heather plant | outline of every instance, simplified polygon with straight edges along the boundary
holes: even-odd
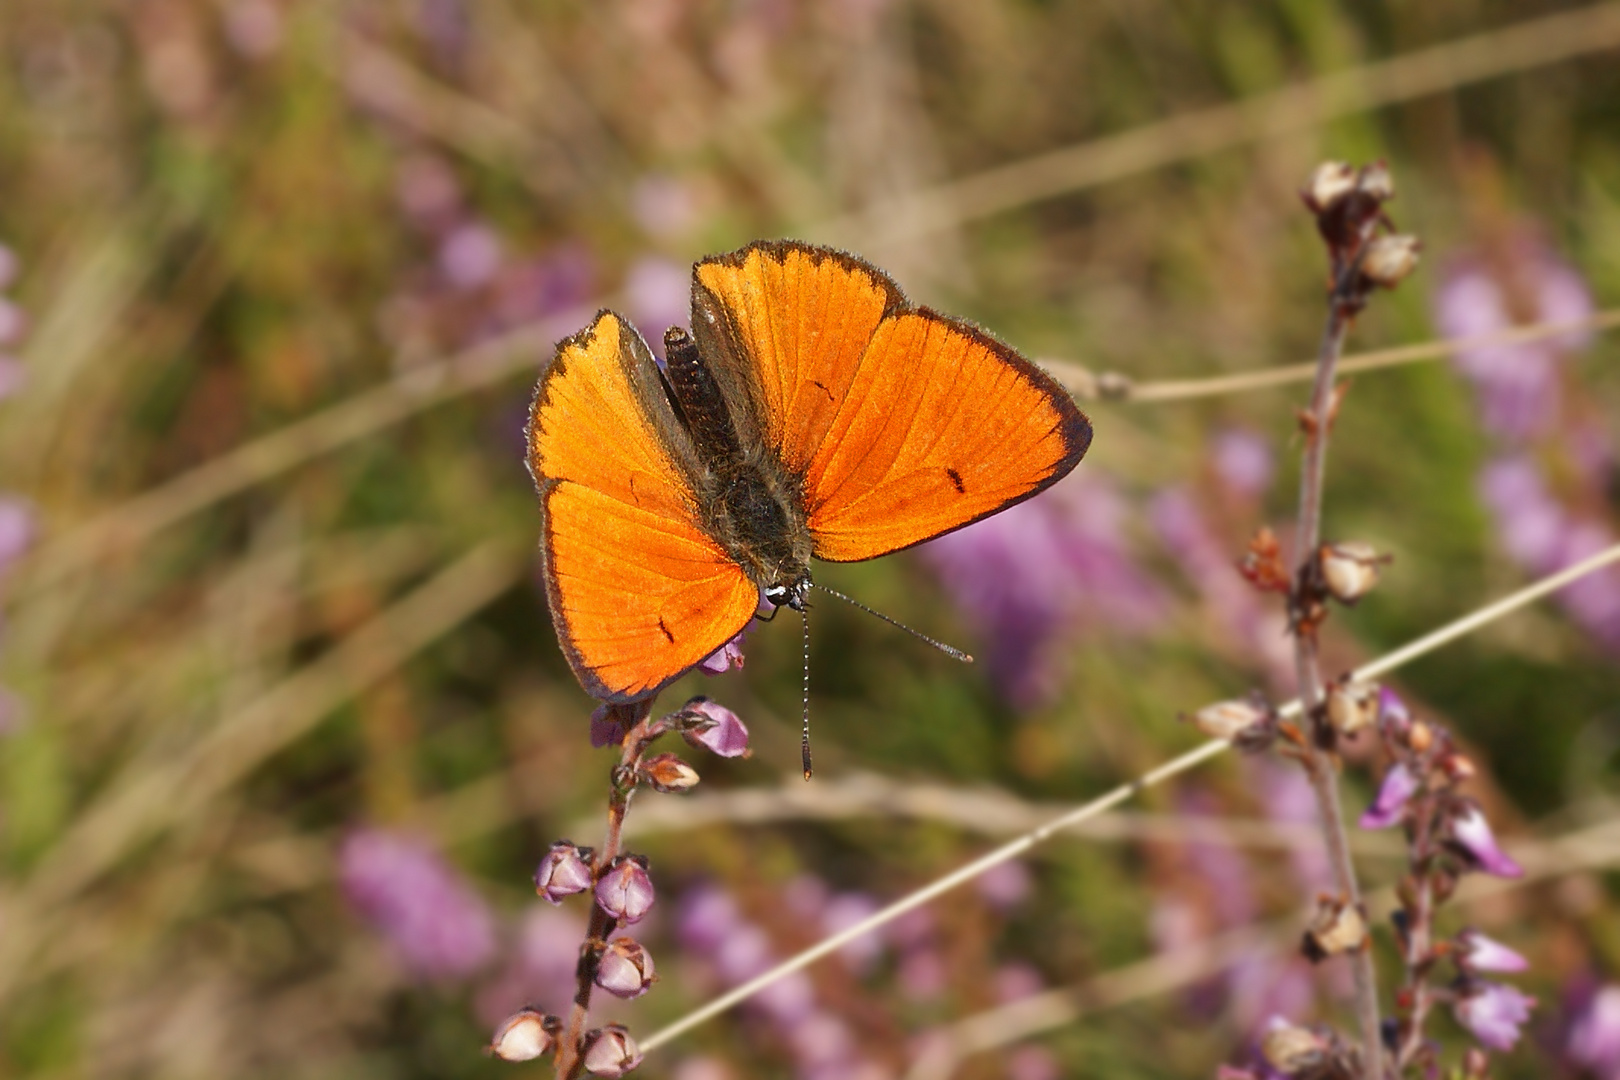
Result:
[[[1619,22],[1612,6],[982,3],[977,0],[321,4],[282,0],[17,1],[0,16],[0,1017],[0,1076],[489,1077],[564,1073],[728,1080],[1370,1075],[1610,1080],[1620,1074],[1620,944],[1615,935],[1617,326],[1620,289]],[[841,603],[817,604],[810,647],[817,777],[798,775],[803,646],[795,624],[756,627],[641,711],[596,709],[558,654],[535,568],[536,516],[520,435],[537,364],[604,305],[653,330],[686,321],[692,260],[771,235],[844,245],[892,273],[917,301],[973,318],[1060,377],[1095,421],[1097,443],[1077,472],[1039,499],[895,559],[817,570],[830,586],[979,658],[967,668]],[[1322,467],[1317,539],[1299,524],[1312,455]]]

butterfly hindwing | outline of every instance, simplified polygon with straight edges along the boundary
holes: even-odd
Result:
[[[742,365],[733,381],[754,388],[764,435],[785,467],[801,476],[815,556],[831,561],[858,561],[888,553],[948,532],[1032,496],[1070,471],[1090,445],[1091,425],[1061,386],[1034,365],[972,325],[911,305],[888,277],[851,255],[791,242],[762,243],[697,264],[693,321],[723,341],[711,351],[721,366]]]
[[[548,598],[563,649],[582,684],[598,698],[623,703],[650,695],[724,644],[749,621],[758,603],[758,589],[699,524],[692,488],[695,456],[663,393],[654,361],[637,331],[615,313],[603,311],[589,329],[562,343],[539,380],[527,429],[529,465],[540,493],[543,518],[542,552]]]

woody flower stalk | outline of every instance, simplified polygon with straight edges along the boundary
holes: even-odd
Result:
[[[1353,605],[1376,584],[1383,559],[1365,545],[1351,542],[1323,544],[1320,531],[1328,439],[1343,390],[1335,382],[1337,364],[1352,322],[1377,288],[1392,288],[1416,267],[1419,245],[1414,237],[1396,234],[1382,206],[1394,195],[1392,178],[1382,162],[1358,168],[1332,161],[1316,169],[1302,195],[1326,246],[1330,263],[1328,310],[1309,407],[1299,415],[1304,440],[1298,519],[1292,565],[1285,563],[1276,540],[1267,530],[1258,535],[1242,568],[1255,585],[1285,595],[1295,646],[1295,668],[1305,713],[1304,730],[1284,732],[1309,779],[1318,805],[1337,896],[1324,897],[1306,937],[1306,952],[1317,960],[1341,953],[1352,963],[1360,1041],[1355,1073],[1367,1080],[1382,1080],[1384,1074],[1375,973],[1367,943],[1360,890],[1351,861],[1346,826],[1341,814],[1335,749],[1339,738],[1352,735],[1357,724],[1343,721],[1361,716],[1343,687],[1337,701],[1331,700],[1319,667],[1318,634],[1330,601]]]
[[[688,791],[700,781],[696,769],[673,753],[647,754],[653,743],[665,734],[679,732],[690,744],[728,758],[747,755],[747,730],[735,714],[700,696],[673,713],[652,721],[650,701],[600,707],[592,719],[592,740],[599,745],[618,744],[622,755],[611,776],[605,839],[599,851],[561,839],[552,845],[535,871],[536,894],[556,905],[575,895],[589,893],[595,901],[577,965],[575,998],[566,1021],[528,1006],[501,1022],[487,1050],[503,1060],[524,1062],[553,1052],[556,1080],[571,1080],[582,1075],[621,1077],[641,1063],[641,1052],[630,1031],[617,1024],[586,1030],[595,988],[628,1000],[645,994],[656,977],[651,955],[639,941],[616,932],[641,920],[653,906],[655,894],[646,857],[622,850],[623,827],[633,797],[643,785],[668,794]]]

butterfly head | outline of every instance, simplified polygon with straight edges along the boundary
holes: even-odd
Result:
[[[776,607],[786,606],[797,611],[803,611],[805,607],[805,598],[812,583],[807,575],[793,582],[784,584],[780,583],[765,587],[762,591],[763,598]]]

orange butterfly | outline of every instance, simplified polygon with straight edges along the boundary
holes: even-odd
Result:
[[[757,243],[695,264],[691,334],[673,327],[665,335],[667,363],[661,370],[638,332],[622,316],[603,310],[588,329],[562,342],[538,380],[527,430],[529,467],[542,503],[544,579],[558,637],[584,689],[607,702],[624,703],[650,696],[724,645],[752,620],[761,600],[802,610],[811,581],[811,557],[836,562],[868,560],[936,537],[1030,498],[1076,466],[1091,441],[1091,425],[1057,381],[977,327],[910,304],[889,276],[850,254],[790,241]]]

